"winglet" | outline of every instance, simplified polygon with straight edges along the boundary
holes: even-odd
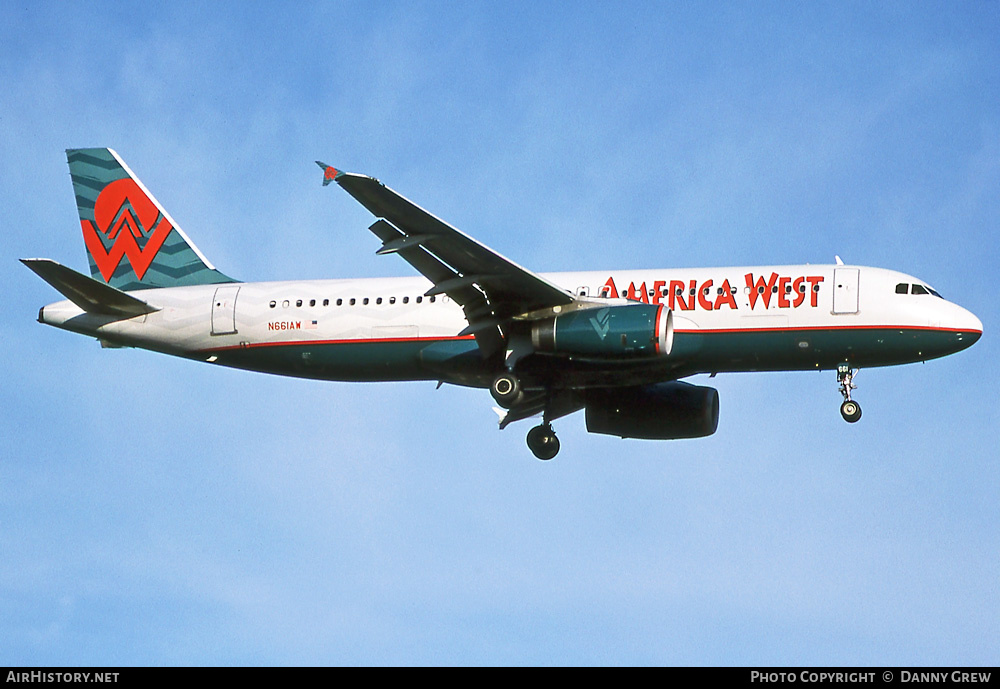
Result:
[[[316,164],[324,171],[323,186],[327,186],[331,182],[343,173],[335,168],[317,160]]]

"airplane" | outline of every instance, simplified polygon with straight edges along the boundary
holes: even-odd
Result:
[[[324,187],[335,182],[376,217],[370,229],[382,243],[378,255],[397,254],[419,272],[420,277],[242,282],[216,270],[114,150],[104,148],[66,150],[90,268],[89,277],[47,258],[21,261],[67,299],[40,308],[38,322],[97,338],[104,347],[136,347],[218,365],[289,376],[333,381],[431,381],[490,389],[502,430],[515,421],[541,415],[541,423],[527,432],[527,446],[539,460],[553,459],[561,447],[551,422],[582,409],[590,432],[637,439],[699,438],[715,433],[720,418],[717,390],[681,380],[694,375],[730,372],[836,370],[843,419],[852,424],[861,418],[861,406],[851,397],[858,369],[931,360],[963,350],[981,338],[982,322],[969,311],[945,299],[923,280],[892,270],[845,264],[746,267],[593,271],[540,274],[521,267],[414,204],[372,177],[345,172],[318,161]]]

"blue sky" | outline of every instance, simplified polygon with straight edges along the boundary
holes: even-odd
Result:
[[[232,664],[996,664],[1000,647],[1000,536],[995,278],[1000,197],[1000,7],[997,3],[636,3],[614,4],[300,3],[279,11],[264,3],[0,4],[0,202],[7,239],[0,247],[3,340],[0,445],[0,665]],[[696,441],[643,442],[588,435],[579,414],[556,423],[563,450],[553,463],[536,462],[524,445],[525,422],[498,433],[488,393],[421,383],[367,385],[300,381],[216,368],[135,350],[103,350],[93,341],[36,324],[37,308],[58,296],[15,260],[44,255],[83,270],[86,263],[63,150],[88,146],[114,147],[221,271],[245,280],[410,275],[409,265],[376,255],[367,212],[336,187],[322,188],[314,159],[373,175],[512,259],[537,271],[832,262],[833,256],[915,274],[982,318],[986,334],[971,350],[923,365],[864,370],[856,381],[866,417],[854,427],[842,422],[833,372],[720,375],[722,415],[717,435]]]

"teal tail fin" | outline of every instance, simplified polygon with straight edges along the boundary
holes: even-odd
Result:
[[[67,156],[92,277],[120,290],[236,282],[215,269],[114,151],[106,148],[67,149]]]

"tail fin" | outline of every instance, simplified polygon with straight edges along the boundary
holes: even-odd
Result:
[[[236,282],[215,269],[114,151],[106,148],[66,150],[92,276],[120,290],[135,290],[148,288]]]

